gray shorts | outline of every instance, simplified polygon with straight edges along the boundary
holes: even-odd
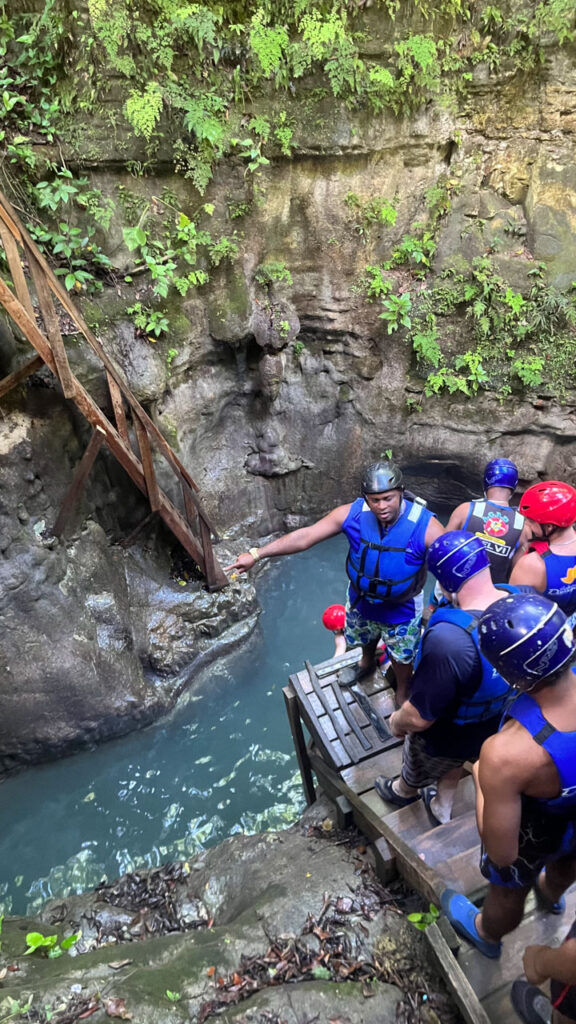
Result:
[[[403,755],[401,775],[406,784],[414,788],[419,788],[436,782],[440,779],[449,771],[466,763],[461,759],[457,759],[432,756],[426,752],[424,736],[418,733],[406,735],[403,750]]]

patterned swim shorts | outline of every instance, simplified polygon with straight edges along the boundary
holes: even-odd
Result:
[[[407,664],[413,661],[420,638],[421,632],[421,614],[405,623],[397,624],[385,624],[364,618],[347,600],[346,609],[346,616],[345,637],[347,645],[351,647],[369,644],[382,638],[386,645],[389,655],[397,662]]]

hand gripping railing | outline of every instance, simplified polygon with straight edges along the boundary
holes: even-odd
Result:
[[[0,381],[0,398],[45,363],[59,380],[64,396],[73,401],[94,429],[53,527],[53,534],[62,534],[102,443],[106,445],[140,490],[147,496],[152,513],[158,513],[198,566],[211,591],[227,586],[228,579],[214,556],[211,536],[218,537],[200,503],[197,486],[166,440],[132,393],[114,361],[106,353],[22,224],[5,196],[0,191],[0,234],[16,295],[0,277],[0,303],[36,351],[37,355],[15,372]],[[54,298],[74,322],[104,367],[114,419],[110,419],[76,378],[70,367],[59,324]],[[179,511],[158,484],[152,454],[152,448],[164,458],[178,479],[182,495],[183,512]],[[20,248],[30,274],[45,332],[39,329],[21,256]],[[134,451],[129,435],[127,410],[131,418],[139,452]]]

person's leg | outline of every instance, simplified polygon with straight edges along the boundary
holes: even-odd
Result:
[[[407,664],[397,661],[390,652],[390,658],[394,671],[397,685],[396,688],[395,701],[398,709],[408,698],[410,690],[410,683],[413,672],[413,666],[411,662]]]
[[[358,664],[358,665],[361,670],[376,667],[375,653],[379,639],[379,638],[374,639],[367,643],[362,643],[362,655]]]
[[[573,857],[564,857],[548,864],[539,878],[539,887],[546,897],[548,897],[552,903],[557,903],[566,890],[576,881],[576,859]]]
[[[512,888],[490,884],[488,892],[481,911],[477,915],[475,922],[478,933],[484,939],[490,942],[497,942],[505,935],[517,928],[521,921],[523,916],[525,902],[531,887],[527,886]]]
[[[446,772],[437,782],[437,794],[430,802],[430,807],[434,815],[442,824],[450,821],[451,817],[453,804],[458,784],[464,774],[464,770],[463,766],[459,766]]]
[[[382,637],[385,642],[396,680],[396,706],[400,707],[409,696],[410,690],[410,684],[413,672],[413,662],[420,639],[421,631],[421,616],[417,615],[414,619],[404,623],[382,625]]]

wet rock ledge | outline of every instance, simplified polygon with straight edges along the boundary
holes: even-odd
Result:
[[[95,1022],[114,1017],[142,1024],[176,1024],[182,1020],[202,1024],[213,1017],[238,1024],[324,1024],[461,1024],[428,958],[425,938],[409,924],[402,910],[416,909],[399,882],[385,889],[375,877],[364,839],[355,831],[339,832],[333,828],[330,805],[321,800],[293,827],[281,833],[233,837],[194,860],[125,876],[90,893],[47,903],[38,919],[8,918],[4,923],[0,961],[0,1021],[33,998],[22,1019],[37,1024],[72,1024],[93,1017]],[[82,932],[76,946],[55,960],[38,952],[24,957],[28,931],[63,937]]]

